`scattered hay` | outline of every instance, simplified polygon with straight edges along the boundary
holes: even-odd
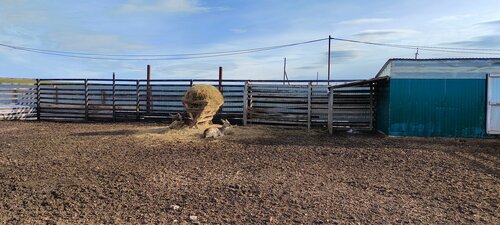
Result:
[[[158,129],[153,128],[148,130],[144,130],[143,132],[138,132],[134,135],[136,138],[169,141],[182,142],[203,141],[203,132],[206,128],[213,127],[220,127],[220,125],[211,125],[205,124],[207,125],[201,125],[195,128],[184,127],[180,129],[163,129],[162,132],[154,132]],[[147,132],[152,130],[153,132]]]

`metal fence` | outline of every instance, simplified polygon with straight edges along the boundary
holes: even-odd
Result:
[[[30,120],[36,119],[37,95],[36,90],[36,86],[31,84],[20,84],[4,83],[0,83],[0,120]]]
[[[16,85],[12,84],[0,86],[0,97],[4,92],[12,95],[0,99],[3,109],[0,113],[2,119],[29,119],[64,121],[113,121],[150,120],[155,119],[166,120],[170,119],[170,114],[184,111],[182,98],[187,89],[196,84],[211,84],[218,88],[219,80],[202,79],[194,80],[139,80],[117,79],[38,79],[34,85]],[[340,128],[360,127],[366,119],[372,119],[374,101],[371,97],[372,89],[364,87],[353,87],[336,90],[333,107],[329,106],[328,87],[348,83],[355,80],[292,80],[284,82],[280,80],[223,80],[221,87],[225,102],[218,114],[219,117],[228,118],[243,124],[265,124],[275,126],[298,127],[327,126],[329,112],[333,109],[333,126]],[[362,115],[365,111],[371,114]]]

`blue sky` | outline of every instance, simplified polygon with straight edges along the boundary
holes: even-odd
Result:
[[[500,48],[500,0],[459,1],[435,0],[366,1],[356,0],[345,1],[309,0],[255,0],[251,1],[229,0],[184,0],[74,1],[0,0],[0,43],[35,48],[113,54],[171,54],[219,51],[270,46],[304,41],[332,36],[366,41],[405,44],[476,48]],[[294,79],[315,79],[317,74],[324,79],[327,73],[327,41],[294,47],[250,54],[215,58],[168,61],[118,61],[65,58],[0,48],[0,77],[75,78],[110,78],[113,71],[120,78],[144,78],[146,64],[151,64],[153,78],[159,79],[178,78],[217,78],[218,66],[224,66],[224,77],[228,79],[281,79],[283,57],[287,57],[289,78]],[[389,57],[414,57],[414,50],[396,49],[332,41],[332,79],[372,78]],[[421,50],[419,58],[448,57],[489,57],[484,55],[427,52]]]

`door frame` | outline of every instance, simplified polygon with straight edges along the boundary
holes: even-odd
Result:
[[[492,130],[491,125],[491,116],[492,106],[490,98],[492,89],[491,85],[493,84],[490,82],[491,77],[496,77],[494,78],[500,79],[500,74],[487,74],[487,79],[486,83],[487,83],[486,87],[487,89],[486,102],[487,106],[486,117],[486,133],[489,134],[500,134],[500,129],[498,130]]]

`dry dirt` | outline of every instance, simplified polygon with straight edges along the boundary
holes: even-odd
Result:
[[[500,139],[389,138],[377,135],[354,135],[338,134],[330,137],[321,130],[308,132],[280,130],[258,127],[236,127],[234,135],[208,141],[200,139],[201,131],[167,131],[162,124],[122,123],[87,123],[11,122],[0,122],[0,224],[59,224],[76,223],[93,224],[124,223],[173,224],[177,223],[226,224],[493,224],[499,224],[500,171]]]

